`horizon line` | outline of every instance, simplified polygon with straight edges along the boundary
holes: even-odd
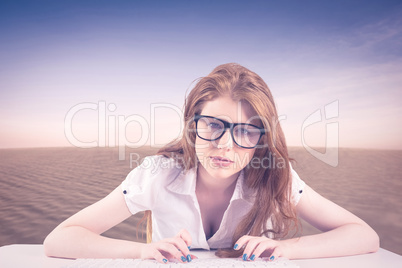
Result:
[[[163,148],[166,144],[165,145],[159,146],[143,145],[139,147],[133,148],[135,147],[123,146],[112,146],[114,147],[107,146],[99,147],[101,146],[91,147],[79,147],[71,145],[72,146],[42,146],[22,147],[0,147],[0,150],[24,150],[29,149],[27,150],[36,149],[68,149],[72,148],[81,149],[110,149],[127,148],[134,149],[149,148],[158,149]],[[320,152],[323,148],[325,152],[328,148],[328,150],[337,149],[350,149],[363,150],[386,151],[402,151],[402,149],[380,148],[355,147],[340,146],[338,147],[330,147],[314,146],[310,146],[307,148],[318,149]],[[289,148],[302,148],[307,149],[303,146],[299,145],[290,145],[286,147]]]

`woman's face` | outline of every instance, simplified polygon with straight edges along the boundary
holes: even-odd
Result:
[[[200,168],[204,169],[211,176],[217,179],[223,179],[235,176],[248,164],[254,155],[255,149],[248,149],[238,146],[233,140],[229,129],[228,128],[220,139],[213,141],[204,140],[196,135],[195,148],[197,157],[201,164]],[[230,123],[244,123],[251,124],[262,127],[262,126],[255,113],[248,103],[244,102],[235,102],[229,97],[220,97],[212,101],[206,102],[200,115],[209,116],[224,120]],[[199,126],[199,131],[203,131],[202,130]],[[201,124],[199,120],[199,125]]]

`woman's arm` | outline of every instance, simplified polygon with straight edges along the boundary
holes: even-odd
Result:
[[[320,195],[311,188],[306,185],[301,198],[296,208],[300,217],[324,233],[313,235],[300,237],[286,241],[288,253],[287,254],[291,259],[300,258],[330,257],[361,254],[375,252],[379,249],[379,238],[376,232],[367,224],[362,220],[348,211]]]
[[[99,235],[132,215],[126,205],[119,186],[117,188],[104,198],[80,211],[63,222],[54,229],[46,238],[44,242],[44,246],[46,255],[50,256],[72,258],[106,258],[119,257],[126,258],[130,257],[134,258],[138,258],[141,244],[133,242],[113,239],[101,236]]]
[[[155,259],[162,263],[167,262],[167,258],[176,258],[182,261],[191,260],[191,258],[188,248],[191,243],[191,238],[187,231],[183,230],[175,237],[163,240],[156,243],[148,244],[109,238],[99,235],[132,215],[125,202],[124,197],[119,186],[107,196],[101,200],[80,211],[63,222],[52,231],[46,238],[44,242],[45,254],[48,256],[70,258],[130,258]]]
[[[236,243],[235,249],[240,249],[245,246],[243,260],[253,260],[261,255],[268,256],[273,260],[281,256],[292,259],[332,257],[361,254],[375,252],[379,249],[379,237],[375,231],[361,219],[334,203],[323,197],[306,185],[303,191],[303,194],[296,208],[299,216],[315,227],[323,231],[323,233],[286,240],[275,240],[264,237],[242,236]]]

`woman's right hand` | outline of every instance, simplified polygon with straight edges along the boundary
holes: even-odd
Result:
[[[141,251],[141,259],[154,259],[161,263],[167,263],[169,259],[176,259],[182,263],[189,262],[193,259],[198,258],[195,256],[190,254],[191,237],[187,230],[183,229],[174,237],[165,239],[155,242],[143,245]]]

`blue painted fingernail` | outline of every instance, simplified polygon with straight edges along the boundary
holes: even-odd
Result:
[[[181,256],[181,260],[184,262],[188,261],[187,260],[184,256]]]
[[[187,261],[190,262],[192,261],[192,259],[189,253],[187,256]]]
[[[238,244],[235,244],[234,247],[234,249],[237,249],[238,248]]]
[[[189,251],[191,248],[191,246],[188,246]]]
[[[243,261],[246,261],[247,259],[247,254],[243,254],[243,258],[242,256]]]
[[[165,258],[163,260],[164,263],[167,263],[168,260]]]
[[[250,260],[254,261],[255,257],[254,253],[250,258]]]
[[[271,256],[270,259],[272,261],[276,258],[273,256]]]

